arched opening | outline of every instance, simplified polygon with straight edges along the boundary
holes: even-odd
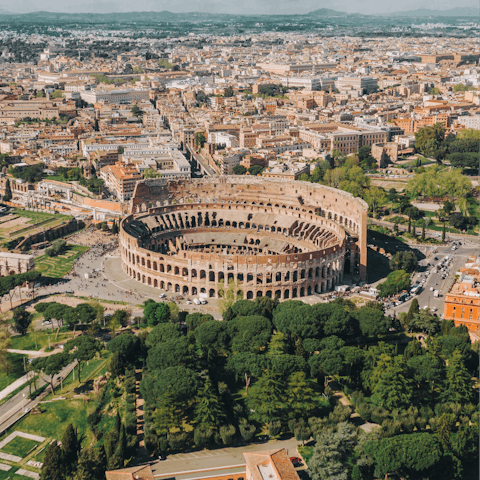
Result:
[[[215,291],[214,289],[210,289],[209,292],[209,296],[210,298],[214,298],[215,296]]]
[[[183,286],[182,292],[183,294],[187,294],[188,296],[189,290],[188,286]]]
[[[251,300],[252,298],[253,300],[253,292],[251,291],[247,291],[247,299]]]

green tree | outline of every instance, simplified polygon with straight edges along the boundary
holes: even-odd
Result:
[[[225,289],[223,285],[219,285],[218,290],[218,294],[220,299],[218,302],[219,307],[222,314],[228,309],[232,307],[234,303],[243,298],[243,291],[241,290],[240,283],[236,282],[232,279],[229,279],[228,284]]]
[[[31,365],[33,371],[42,375],[43,375],[50,384],[52,393],[54,393],[54,384],[55,378],[62,369],[67,366],[70,361],[69,356],[64,352],[56,354],[45,357],[40,357],[32,360]]]
[[[242,165],[237,165],[232,168],[234,175],[244,175],[247,171],[247,169]]]
[[[65,475],[61,448],[57,445],[57,441],[49,444],[46,451],[40,476],[40,480],[65,480]]]
[[[33,318],[32,314],[26,311],[24,307],[17,307],[13,313],[13,319],[16,331],[21,335],[25,335],[31,323]]]
[[[196,400],[195,411],[195,420],[201,427],[212,430],[217,430],[225,418],[224,408],[220,401],[218,394],[215,390],[209,378],[207,378],[202,389],[200,389]]]
[[[64,94],[63,94],[62,90],[54,90],[50,96],[53,99],[57,99],[64,98]]]
[[[94,358],[95,355],[101,351],[102,345],[100,341],[92,337],[86,335],[82,335],[66,342],[64,346],[64,352],[70,353],[71,357],[77,360],[78,364],[78,375],[79,383],[81,380],[81,372],[86,362]]]
[[[367,456],[373,459],[376,474],[386,478],[389,473],[398,473],[403,476],[421,474],[420,478],[424,478],[427,470],[438,463],[442,457],[442,450],[441,445],[436,436],[426,433],[413,433],[415,434],[401,435],[390,438],[386,438],[366,443],[363,448]]]
[[[253,176],[256,176],[261,174],[264,169],[265,168],[260,165],[253,165],[248,168],[248,173]]]
[[[11,335],[7,326],[5,325],[0,327],[0,370],[8,376],[9,373],[12,366],[10,358],[10,355],[8,351],[11,347],[12,343],[10,337]]]
[[[455,350],[452,355],[448,360],[448,364],[446,368],[446,380],[441,395],[444,402],[464,404],[471,403],[473,396],[473,384],[472,379],[465,366],[463,356],[459,350]]]
[[[124,334],[119,335],[110,341],[107,345],[107,349],[112,353],[118,353],[118,358],[123,370],[129,365],[135,364],[141,353],[141,342],[138,337],[125,332]]]
[[[197,147],[203,148],[203,147],[206,142],[206,138],[204,133],[202,132],[197,132],[195,135],[194,140]]]
[[[317,396],[314,391],[314,384],[311,380],[307,378],[305,372],[295,372],[289,376],[287,384],[286,397],[290,405],[290,410],[288,413],[297,418],[301,416],[310,416],[310,415],[316,407],[316,398]]]
[[[412,301],[404,321],[407,326],[411,326],[414,316],[420,312],[419,306],[418,299],[415,297]]]
[[[266,424],[276,420],[281,420],[287,407],[285,395],[286,386],[284,381],[280,374],[273,371],[267,370],[250,390],[247,400],[247,404],[252,411],[252,415],[260,422]]]
[[[80,450],[79,440],[77,437],[77,431],[74,429],[72,424],[69,424],[66,429],[62,438],[62,447],[61,445],[63,467],[67,476],[70,477],[75,471],[77,467],[79,448]]]
[[[355,445],[356,432],[354,426],[346,422],[343,422],[337,425],[337,429],[324,429],[317,436],[313,454],[309,463],[309,468],[313,480],[347,480],[349,472],[347,459],[350,455]]]
[[[396,294],[401,291],[410,287],[410,274],[403,270],[395,270],[388,275],[386,281],[378,285],[378,289],[381,297],[390,296]]]
[[[354,317],[358,320],[360,329],[363,335],[375,337],[381,334],[387,333],[389,328],[391,327],[391,320],[385,316],[383,310],[376,309],[368,307],[363,307],[354,312]]]
[[[406,371],[406,365],[402,356],[391,357],[383,354],[378,361],[376,367],[374,368],[370,382],[372,386],[372,399],[378,405],[391,410],[397,408],[405,408],[409,405],[412,395],[412,389]]]
[[[5,190],[5,194],[3,198],[4,201],[10,201],[12,198],[13,197],[11,188],[10,179],[7,178]]]
[[[76,472],[73,477],[73,480],[105,480],[105,472],[107,469],[107,465],[105,451],[103,445],[98,448],[93,447],[85,448],[81,451]]]

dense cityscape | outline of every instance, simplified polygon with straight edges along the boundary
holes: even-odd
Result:
[[[480,112],[480,47],[478,13],[422,14],[362,15],[322,9],[306,14],[245,15],[156,12],[112,13],[1,13],[0,44],[0,480],[275,480],[478,479],[480,296],[479,212]]]

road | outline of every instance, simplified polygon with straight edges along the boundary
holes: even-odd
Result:
[[[206,175],[212,175],[212,176],[217,174],[213,168],[205,162],[205,160],[201,155],[194,151],[191,147],[187,145],[187,148],[190,153],[193,157],[199,166],[200,167],[200,171]]]
[[[444,297],[453,283],[455,274],[465,263],[472,253],[478,252],[478,246],[470,242],[465,242],[461,241],[462,244],[457,250],[453,251],[451,245],[436,247],[437,253],[428,253],[425,259],[419,261],[417,272],[412,277],[412,284],[421,283],[421,280],[425,278],[424,272],[429,271],[430,273],[423,285],[423,288],[420,294],[416,296],[421,309],[425,306],[436,308],[439,316],[443,314]],[[448,269],[448,274],[444,281],[441,277],[441,273],[433,274],[434,267],[428,267],[428,264],[435,266],[447,255],[451,256],[454,260]],[[385,313],[392,315],[394,311],[397,315],[402,312],[407,312],[413,299],[389,310]],[[442,296],[438,298],[434,297],[434,292],[429,290],[431,287],[440,291]]]
[[[40,395],[33,400],[28,399],[30,388],[27,386],[17,394],[2,405],[0,407],[0,436],[9,428],[34,408],[38,405],[43,398],[48,394],[49,388],[48,388]],[[57,375],[53,383],[56,388],[61,382],[58,378],[66,378],[77,364],[76,360],[67,366]],[[40,388],[49,382],[42,379],[37,379],[37,388]]]

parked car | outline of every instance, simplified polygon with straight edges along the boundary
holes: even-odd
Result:
[[[295,468],[296,467],[303,465],[302,460],[300,457],[290,457],[290,460]]]

